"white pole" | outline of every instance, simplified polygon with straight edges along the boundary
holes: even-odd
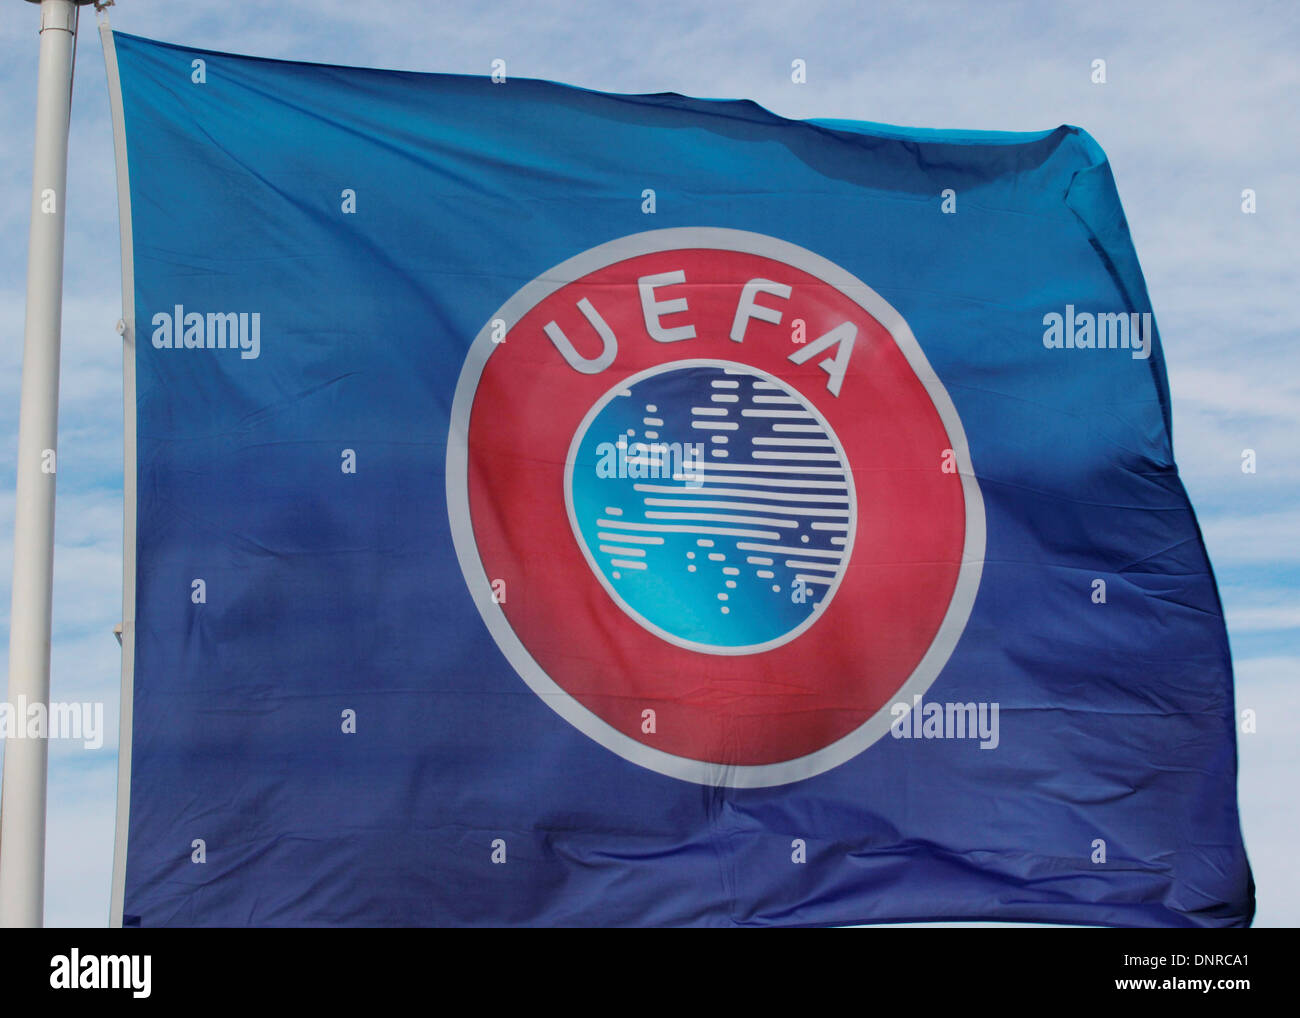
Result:
[[[49,688],[56,448],[66,173],[77,6],[89,0],[40,0],[39,70],[18,453],[8,695],[19,728],[24,728],[28,706],[48,704]],[[43,924],[47,748],[46,738],[14,737],[6,740],[0,818],[0,927],[39,927]]]

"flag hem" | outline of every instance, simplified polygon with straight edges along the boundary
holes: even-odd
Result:
[[[121,651],[121,682],[115,836],[109,917],[109,927],[122,928],[130,801],[134,669],[137,494],[136,489],[136,423],[135,316],[132,225],[129,177],[121,85],[112,29],[106,17],[99,25],[107,75],[113,140],[121,251],[124,432],[123,583]]]

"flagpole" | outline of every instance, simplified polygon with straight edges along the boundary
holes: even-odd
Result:
[[[77,8],[91,0],[29,0],[40,3],[39,65],[16,492],[8,699],[19,734],[6,740],[0,818],[0,927],[39,927],[43,924],[47,757],[46,737],[26,737],[27,706],[48,704],[49,690],[57,414],[67,160]]]

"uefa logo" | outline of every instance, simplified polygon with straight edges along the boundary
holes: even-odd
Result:
[[[666,775],[707,785],[760,788],[809,778],[853,758],[890,730],[890,705],[926,691],[947,662],[971,612],[983,565],[985,532],[982,500],[955,408],[903,319],[866,284],[807,249],[771,237],[729,229],[685,228],[638,233],[585,251],[523,287],[486,325],[469,350],[455,393],[447,465],[448,512],[460,565],[489,632],[524,682],[571,725],[623,758]]]

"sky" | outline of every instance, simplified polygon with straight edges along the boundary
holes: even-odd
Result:
[[[545,78],[605,91],[751,99],[785,117],[843,117],[918,127],[1029,131],[1070,123],[1085,128],[1108,153],[1159,324],[1172,392],[1174,449],[1219,581],[1234,658],[1238,707],[1255,711],[1257,731],[1239,735],[1241,816],[1258,895],[1257,926],[1300,926],[1300,876],[1292,862],[1300,831],[1295,787],[1300,774],[1300,362],[1296,344],[1300,142],[1295,113],[1300,95],[1300,7],[1286,0],[1147,2],[837,2],[591,3],[584,0],[393,2],[120,0],[108,13],[119,30],[175,43],[268,57],[409,70],[485,74],[502,58],[510,76]],[[104,702],[107,732],[102,749],[51,742],[45,920],[51,927],[107,924],[115,802],[119,650],[112,633],[121,611],[122,453],[121,290],[112,142],[104,63],[90,8],[82,13],[70,140],[52,647],[52,699]],[[15,470],[39,22],[37,6],[10,2],[0,9],[0,339],[0,631],[6,663]],[[791,82],[795,59],[806,61],[807,82]],[[1256,213],[1242,212],[1242,191],[1256,193]],[[1244,450],[1255,451],[1256,472],[1242,472]],[[1097,59],[1105,60],[1106,83],[1092,81]]]

